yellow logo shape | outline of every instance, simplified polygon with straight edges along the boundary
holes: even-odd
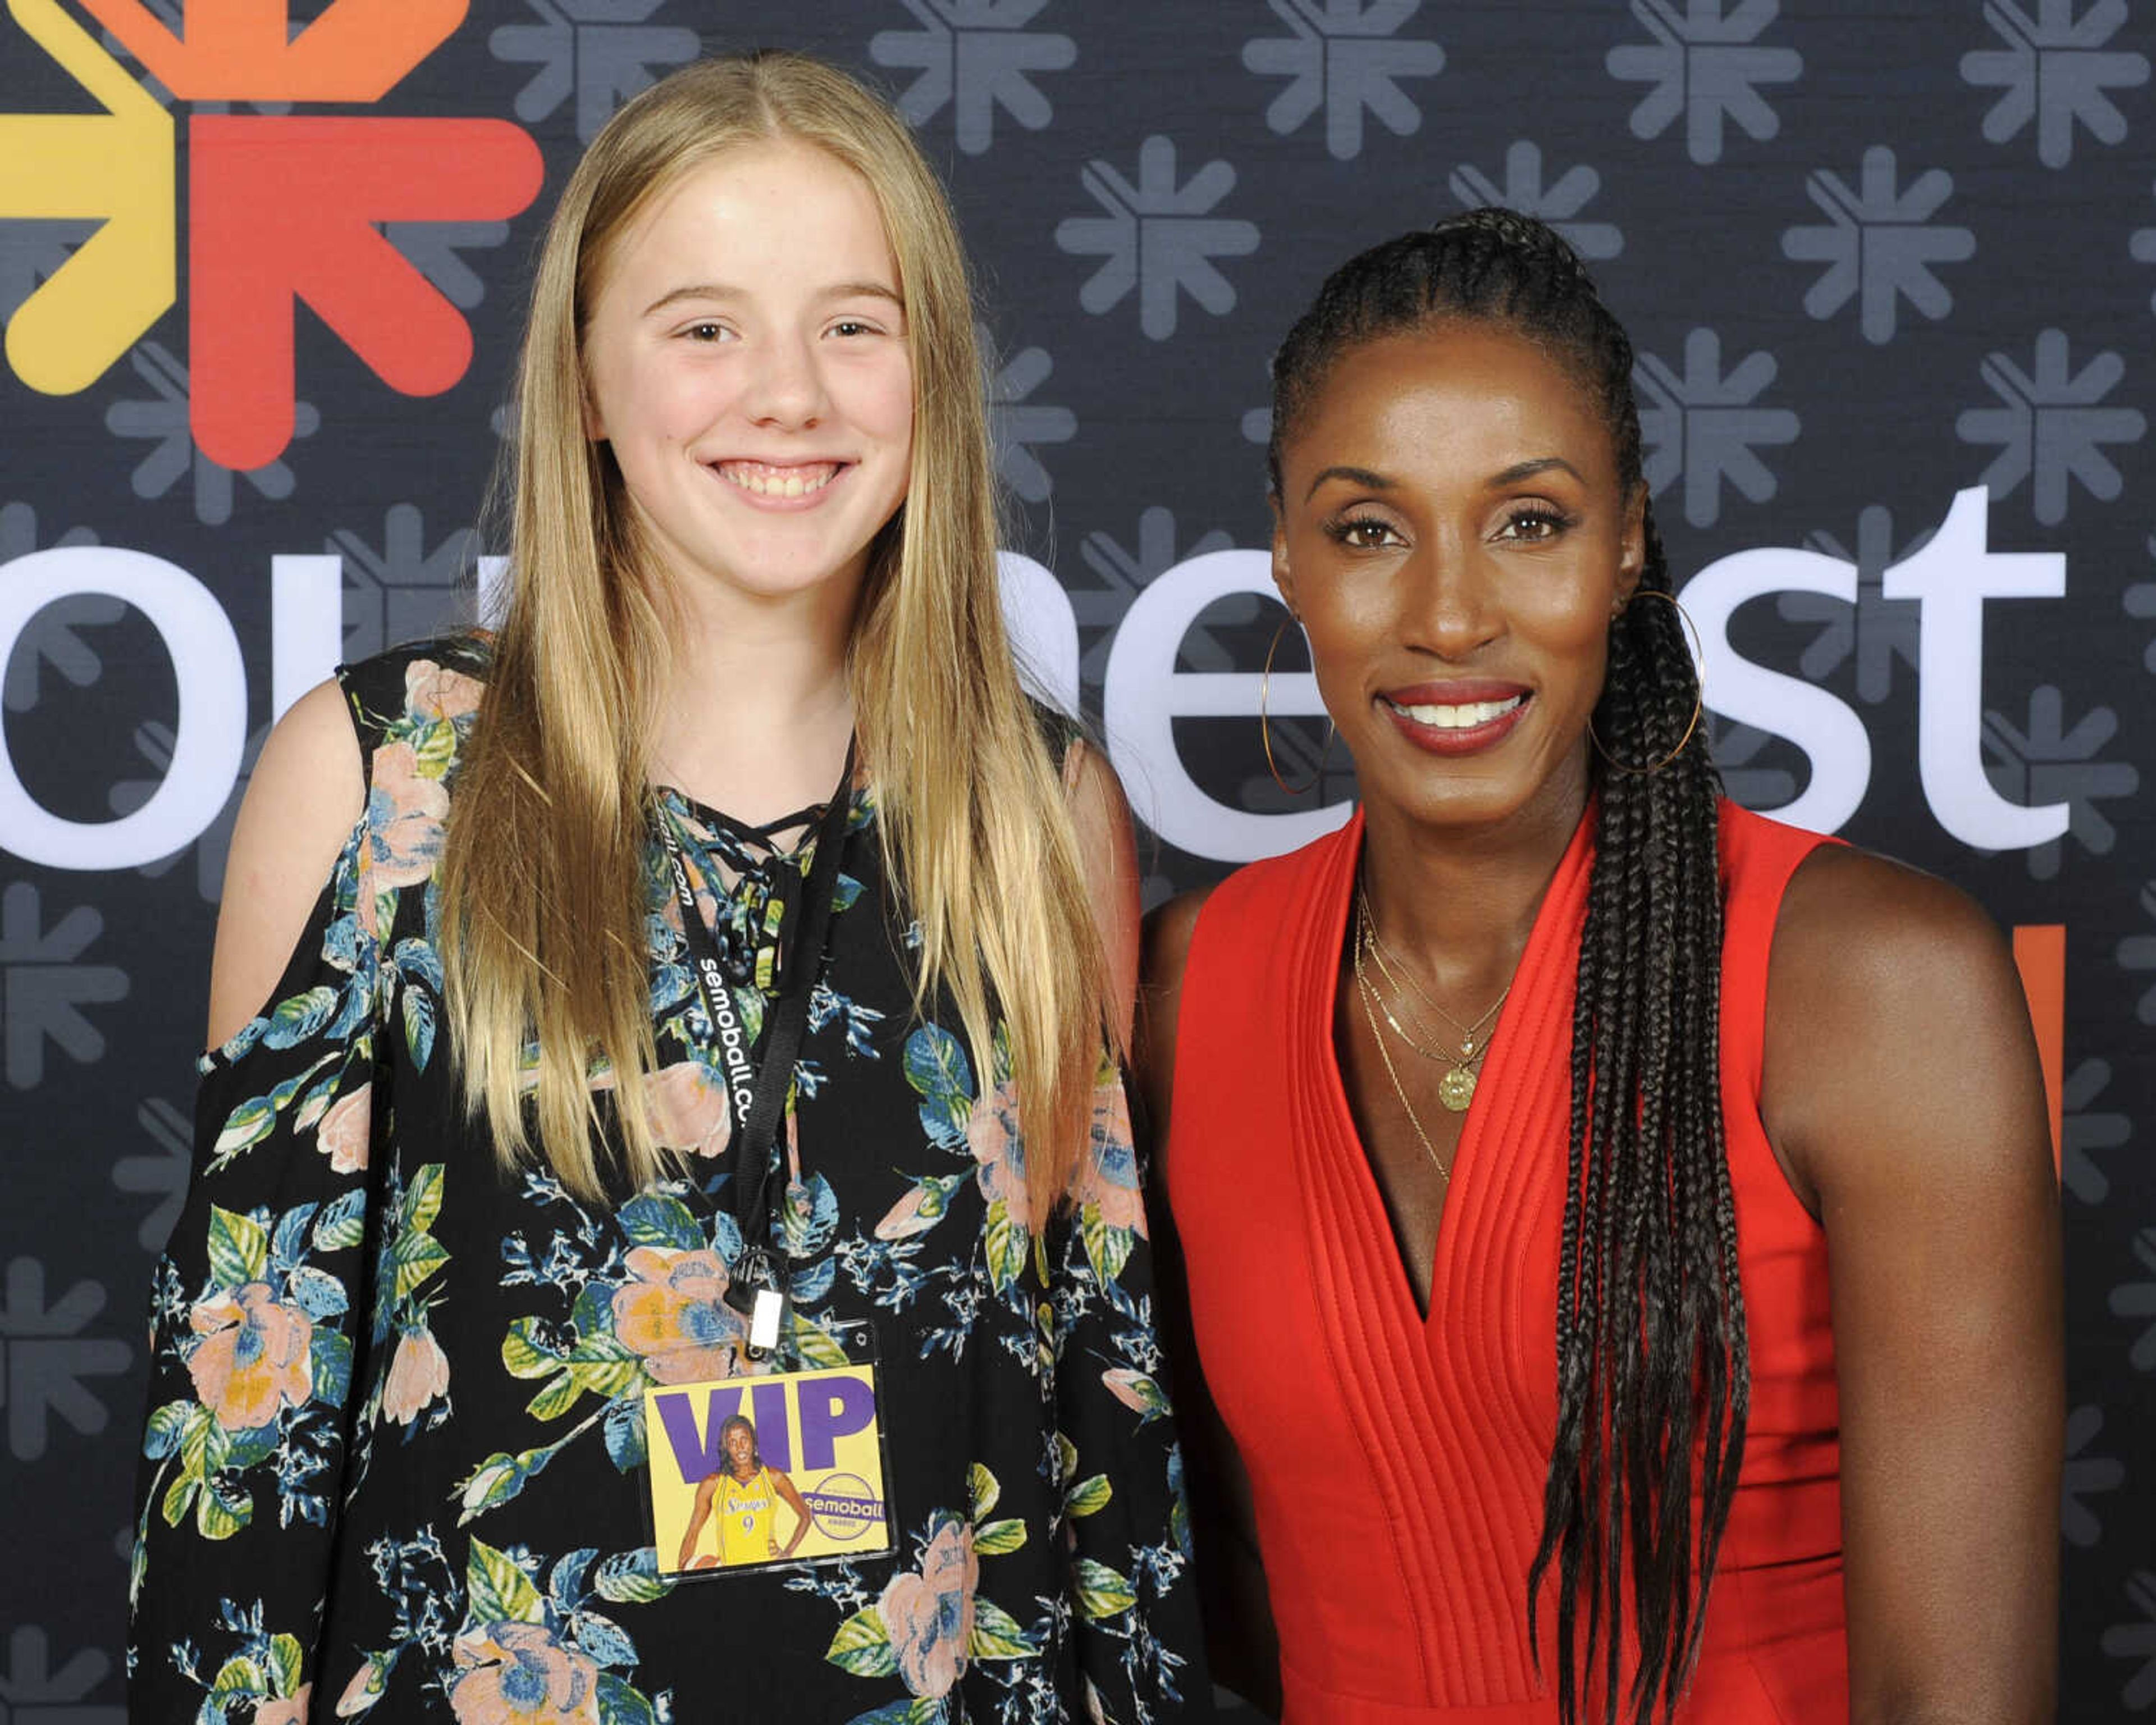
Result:
[[[7,329],[6,352],[11,367],[28,387],[52,396],[81,392],[105,373],[174,303],[177,295],[177,196],[173,121],[54,0],[8,0],[9,11],[21,25],[106,111],[97,115],[0,116],[0,218],[103,219],[103,225],[17,310]]]

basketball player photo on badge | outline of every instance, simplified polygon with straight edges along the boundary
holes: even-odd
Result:
[[[863,1364],[750,1376],[648,1389],[644,1395],[651,1517],[660,1571],[675,1578],[733,1572],[759,1566],[878,1554],[894,1548],[874,1366]]]

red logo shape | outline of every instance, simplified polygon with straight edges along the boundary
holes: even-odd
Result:
[[[190,363],[194,388],[191,418],[198,447],[223,466],[249,470],[278,459],[291,437],[295,413],[295,300],[303,300],[393,389],[415,397],[440,393],[459,381],[472,357],[472,336],[462,315],[374,227],[380,222],[499,220],[521,213],[538,193],[544,175],[538,146],[520,127],[504,121],[196,116],[190,119]]]

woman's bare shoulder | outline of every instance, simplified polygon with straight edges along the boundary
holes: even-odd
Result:
[[[1922,1029],[1922,1014],[1949,1007],[1948,994],[1964,1012],[2020,1007],[2020,997],[2010,948],[1998,926],[1969,893],[1934,875],[1849,845],[1823,845],[1805,859],[1789,884],[1776,925],[1770,965],[1769,1021],[1846,1022],[1866,1033],[1885,1032],[1892,1041]]]
[[[1147,986],[1179,988],[1190,945],[1200,915],[1214,889],[1210,886],[1184,891],[1167,900],[1147,914],[1144,922],[1142,977]]]
[[[1922,1178],[1932,1161],[1936,1178],[1969,1178],[1998,1159],[2026,1158],[2025,1132],[2006,1125],[2024,1121],[2041,1084],[2026,1001],[2008,941],[1985,911],[1962,889],[1924,871],[1848,846],[1822,846],[1802,864],[1790,882],[1774,934],[1767,1002],[1764,1106],[1770,1130],[1803,1185],[1816,1187],[1862,1171],[1847,1166],[1893,1144],[1906,1175]],[[1984,1130],[1911,1132],[1912,1108],[1938,1123],[1988,1117],[1994,1126]]]

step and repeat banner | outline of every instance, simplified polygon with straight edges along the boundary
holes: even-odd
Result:
[[[1332,264],[1378,238],[1490,202],[1554,223],[1589,261],[1635,339],[1649,480],[1705,655],[1713,743],[1732,795],[1948,875],[2012,928],[2050,1076],[2062,1162],[2071,1397],[2063,1506],[2065,1718],[2156,1718],[2156,12],[2119,0],[829,0],[796,8],[681,0],[7,0],[0,16],[0,1718],[96,1725],[120,1720],[125,1574],[149,1266],[181,1204],[213,925],[234,812],[271,720],[333,665],[470,614],[499,550],[475,538],[537,232],[578,152],[622,100],[699,54],[769,44],[826,54],[891,92],[947,177],[979,270],[1000,469],[1010,497],[1006,592],[1035,680],[1099,725],[1140,813],[1149,899],[1301,842],[1342,818],[1354,788],[1300,662],[1273,680],[1277,752],[1300,800],[1276,788],[1257,742],[1258,671],[1281,613],[1265,574],[1266,358]]]

